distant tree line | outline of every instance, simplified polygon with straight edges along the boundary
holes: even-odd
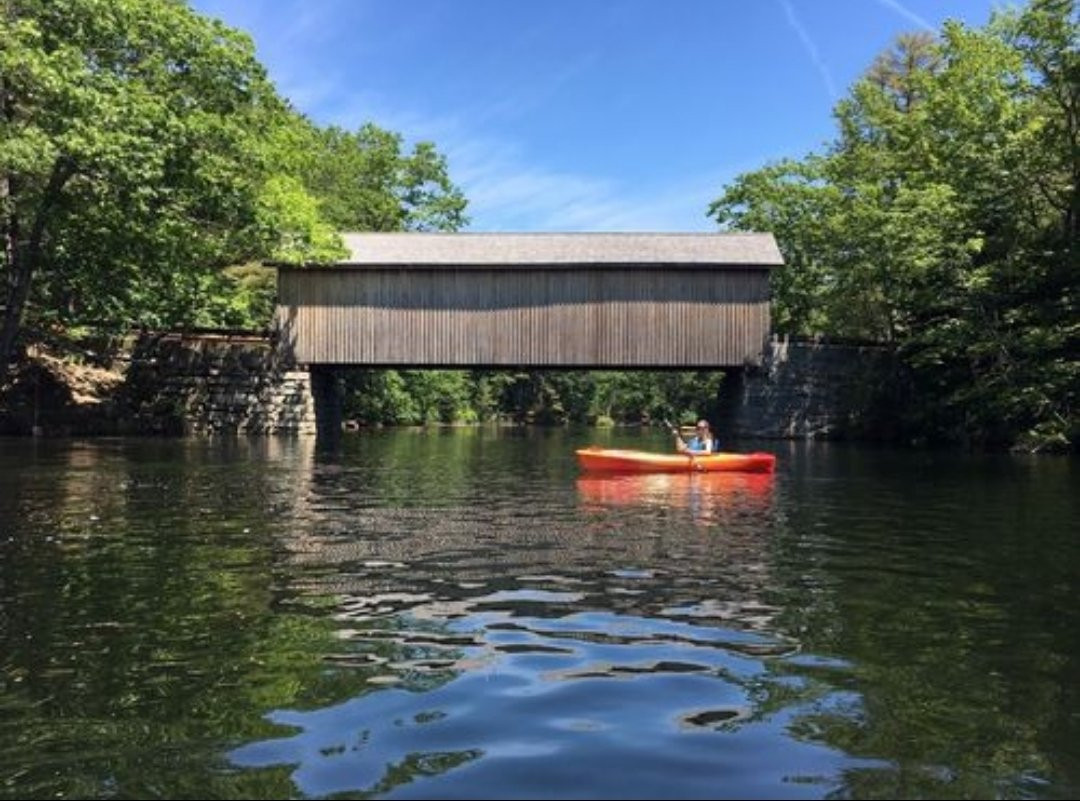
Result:
[[[474,370],[365,370],[346,373],[345,416],[363,423],[406,424],[479,422],[498,419],[544,424],[581,423],[604,425],[669,421],[688,423],[701,416],[717,417],[722,374],[714,371],[554,371]]]
[[[320,263],[345,255],[338,231],[457,230],[467,224],[466,201],[433,143],[406,144],[402,136],[369,123],[354,131],[317,125],[292,108],[270,83],[248,36],[197,14],[178,0],[10,0],[0,14],[0,304],[0,388],[20,343],[44,334],[66,336],[143,326],[266,326],[274,304],[274,275],[263,262]],[[879,57],[835,109],[839,132],[824,152],[784,161],[739,176],[708,209],[722,229],[773,231],[787,263],[774,273],[774,322],[779,333],[832,335],[889,342],[899,355],[894,391],[899,430],[916,439],[1073,448],[1080,438],[1076,396],[1080,387],[1080,271],[1076,251],[1080,163],[1080,63],[1075,0],[1033,0],[1023,9],[996,14],[983,30],[947,22],[940,36],[906,35]],[[571,373],[452,371],[367,371],[350,378],[349,413],[366,422],[466,421],[500,415],[544,422],[709,414],[720,376],[701,373]]]

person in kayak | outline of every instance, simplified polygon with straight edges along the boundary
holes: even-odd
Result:
[[[702,419],[697,422],[695,429],[695,435],[686,443],[676,429],[676,450],[681,453],[698,454],[710,453],[714,451],[716,443],[709,424],[706,420]]]

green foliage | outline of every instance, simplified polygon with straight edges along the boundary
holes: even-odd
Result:
[[[231,266],[206,276],[205,301],[195,319],[195,325],[207,327],[224,326],[236,328],[257,329],[267,326],[273,316],[276,300],[276,270],[257,262],[250,262],[246,264]]]
[[[1077,296],[1080,289],[1075,249],[1080,178],[1078,25],[1074,1],[1038,0],[1022,11],[998,15],[984,31],[949,22],[936,42],[924,36],[902,37],[836,107],[839,135],[826,154],[774,165],[742,176],[709,209],[721,226],[742,230],[770,230],[777,235],[787,266],[776,274],[774,319],[780,332],[854,337],[893,343],[907,368],[911,390],[904,421],[911,435],[993,443],[1020,443],[1029,448],[1077,443],[1077,397],[1080,381]]]
[[[723,374],[714,372],[615,371],[611,372],[551,371],[364,370],[346,374],[346,416],[367,424],[465,423],[498,419],[554,425],[569,423],[636,423],[666,418],[695,420],[702,416],[715,417],[718,412],[718,397]]]
[[[320,200],[322,213],[330,225],[346,231],[458,230],[468,222],[464,214],[466,201],[460,190],[449,181],[445,158],[428,142],[418,143],[408,155],[402,152],[402,136],[367,122],[354,134],[335,127],[311,131],[311,144],[302,172],[306,187]]]
[[[259,197],[258,221],[269,245],[266,254],[273,261],[295,264],[318,262],[328,262],[345,257],[347,253],[337,232],[321,216],[318,200],[309,193],[298,178],[288,175],[274,175],[265,184]]]
[[[836,211],[842,198],[840,190],[825,180],[823,158],[812,156],[802,162],[786,161],[738,177],[721,198],[710,206],[709,212],[722,226],[738,230],[769,231],[775,235],[784,256],[785,267],[772,273],[773,317],[774,330],[784,334],[813,334],[825,329],[829,320],[825,305],[828,294],[827,245],[838,238]]]
[[[5,187],[0,232],[8,246],[2,267],[8,278],[5,348],[27,309],[31,324],[101,319],[162,324],[191,320],[204,297],[207,273],[250,252],[260,182],[265,171],[255,133],[281,108],[247,37],[169,0],[29,0],[10,6],[0,21],[0,73],[3,77],[3,136],[0,140],[0,179]]]
[[[268,325],[273,289],[242,265],[261,260],[315,265],[345,256],[338,230],[454,230],[465,223],[465,198],[449,179],[445,160],[432,143],[419,143],[406,153],[400,136],[368,123],[354,133],[315,126],[287,106],[272,87],[248,37],[173,0],[19,0],[0,14],[0,261],[6,295],[1,298],[0,373],[22,327],[44,328],[203,325]]]
[[[346,394],[344,409],[346,417],[369,423],[403,424],[420,422],[419,408],[405,388],[400,372],[395,370],[365,370],[361,371],[351,371],[345,376]]]
[[[474,422],[480,417],[471,404],[473,388],[467,374],[462,371],[440,370],[365,370],[348,373],[345,378],[346,388],[345,413],[347,417],[370,424],[415,425],[434,423],[457,423]]]

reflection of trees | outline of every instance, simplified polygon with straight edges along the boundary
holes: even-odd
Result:
[[[842,657],[844,666],[778,662],[771,667],[777,681],[792,675],[830,690],[797,716],[790,730],[796,736],[879,761],[879,765],[846,771],[839,796],[863,798],[934,797],[976,798],[1041,796],[1078,785],[1076,753],[1063,744],[1077,742],[1076,687],[1080,686],[1080,622],[1075,596],[1077,546],[1064,521],[1075,520],[1075,497],[1068,472],[1060,463],[1025,464],[1017,461],[908,454],[888,455],[817,448],[796,455],[789,485],[791,514],[777,533],[772,563],[779,581],[772,596],[783,611],[777,623],[798,634],[809,652]]]
[[[328,670],[322,655],[332,648],[335,625],[328,617],[284,610],[274,573],[275,547],[267,501],[282,480],[273,463],[291,455],[272,452],[273,443],[220,445],[195,442],[135,442],[97,444],[25,443],[36,452],[33,470],[0,469],[0,515],[6,540],[0,560],[0,689],[3,792],[18,797],[60,794],[67,796],[284,796],[292,793],[286,770],[241,775],[219,771],[221,743],[271,734],[276,729],[261,718],[267,709],[323,703],[365,691],[366,669]],[[251,482],[252,460],[265,463],[267,482]],[[294,476],[286,469],[284,485]]]
[[[237,772],[221,752],[233,744],[281,736],[280,725],[264,717],[270,710],[318,708],[378,691],[387,679],[414,692],[434,689],[454,676],[462,645],[438,619],[405,621],[401,593],[379,596],[384,570],[373,564],[375,582],[338,581],[341,566],[325,554],[356,501],[353,491],[374,480],[382,503],[398,504],[409,490],[409,473],[381,472],[375,465],[424,459],[422,439],[397,437],[393,455],[360,453],[343,463],[308,440],[134,441],[79,444],[26,442],[39,451],[33,471],[0,470],[0,526],[11,539],[0,563],[0,651],[2,658],[0,745],[4,794],[93,796],[284,797],[296,794],[292,769],[275,766]],[[372,786],[387,787],[449,768],[473,755],[435,752],[406,754],[380,771]],[[439,464],[432,479],[439,492],[453,492],[464,474],[460,465]],[[360,600],[375,604],[367,617],[358,606]]]
[[[568,469],[577,472],[566,438],[523,438],[516,432],[493,434],[473,431],[427,438],[410,435],[361,437],[344,452],[314,463],[312,480],[302,500],[309,524],[283,540],[291,562],[304,568],[302,592],[332,593],[350,599],[381,599],[383,618],[475,598],[486,590],[519,587],[523,580],[538,588],[565,589],[566,582],[583,584],[592,594],[581,603],[621,611],[764,629],[776,611],[761,599],[769,580],[766,559],[773,510],[771,476],[719,474],[641,477],[607,480],[577,479],[577,494],[582,513],[552,514],[551,487],[565,482]],[[620,535],[623,525],[655,525],[660,535],[648,537]],[[483,459],[491,437],[501,438],[507,459]],[[615,569],[628,566],[647,567],[647,576],[629,576]],[[410,588],[411,598],[394,598],[402,586]],[[413,487],[413,496],[404,502],[405,487]],[[562,471],[558,480],[546,477],[553,471]]]
[[[449,771],[481,756],[480,752],[473,750],[464,750],[455,752],[444,752],[417,754],[412,752],[400,762],[388,766],[385,774],[372,788],[371,793],[376,796],[389,791],[396,787],[412,783],[417,777],[437,775]]]

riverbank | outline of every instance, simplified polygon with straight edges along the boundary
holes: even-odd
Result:
[[[27,348],[10,371],[6,384],[0,388],[0,435],[98,435],[137,433],[127,423],[128,416],[122,393],[126,377],[126,362],[113,360],[115,354],[77,349],[71,346],[35,344]]]
[[[169,332],[140,334],[89,343],[66,341],[33,344],[21,354],[0,393],[0,434],[53,436],[233,434],[314,433],[314,414],[308,373],[283,364],[268,337],[252,332],[193,333]]]

